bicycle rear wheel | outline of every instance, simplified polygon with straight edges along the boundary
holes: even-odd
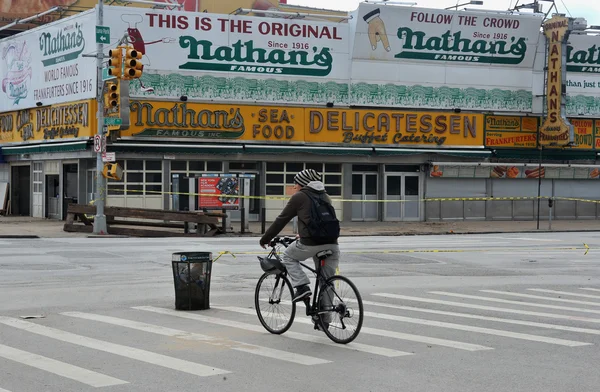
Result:
[[[354,340],[358,335],[362,326],[364,314],[362,299],[355,285],[346,277],[337,275],[329,278],[321,289],[319,295],[319,317],[323,331],[332,341],[342,344],[346,344]]]
[[[289,281],[286,276],[280,273],[267,272],[262,275],[257,284],[255,292],[255,307],[259,320],[265,329],[274,334],[281,334],[287,331],[291,326],[295,316],[296,308],[296,304],[292,302],[293,296],[293,290]]]

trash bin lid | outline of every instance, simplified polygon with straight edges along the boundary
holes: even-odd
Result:
[[[177,252],[172,254],[172,261],[177,262],[208,262],[212,261],[212,252]]]

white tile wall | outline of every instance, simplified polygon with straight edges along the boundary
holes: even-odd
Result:
[[[10,167],[9,164],[0,164],[0,182],[8,182],[9,180]]]

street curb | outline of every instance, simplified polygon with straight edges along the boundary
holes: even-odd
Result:
[[[86,236],[88,238],[130,238],[130,236],[122,235],[116,235],[104,234],[106,235],[100,234],[91,234]],[[147,237],[138,237],[141,238],[149,238]]]
[[[441,232],[420,232],[416,233],[394,232],[371,233],[367,234],[361,233],[343,234],[339,237],[373,236],[407,236],[430,235],[462,235],[485,234],[515,234],[524,233],[522,234],[531,233],[553,233],[576,232],[600,232],[600,228],[598,229],[586,229],[576,230],[572,229],[554,230],[543,229],[537,230],[511,231],[475,231],[447,232],[449,231]]]
[[[0,239],[38,239],[41,238],[37,235],[0,235]]]

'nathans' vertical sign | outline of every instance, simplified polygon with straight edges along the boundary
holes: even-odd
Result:
[[[572,20],[563,16],[558,15],[544,23],[544,33],[546,37],[548,45],[547,70],[547,111],[545,119],[540,129],[540,134],[539,143],[543,146],[565,146],[574,141],[574,131],[573,127],[566,118],[566,92],[563,87],[563,81],[566,80],[566,64],[567,42],[572,26]]]

